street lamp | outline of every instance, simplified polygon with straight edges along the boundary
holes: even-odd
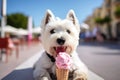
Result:
[[[1,11],[2,9],[1,14],[2,18],[1,19],[1,37],[5,37],[4,27],[6,26],[6,0],[2,0],[2,7]]]
[[[28,25],[27,23],[28,29],[28,44],[29,46],[32,38],[32,25],[33,27],[32,21],[32,17],[29,16],[28,19]]]

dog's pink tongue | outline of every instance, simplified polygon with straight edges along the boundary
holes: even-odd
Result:
[[[65,51],[64,47],[57,47],[56,51],[58,55],[60,52],[65,52]]]

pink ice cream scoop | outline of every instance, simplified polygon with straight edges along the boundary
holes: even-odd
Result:
[[[64,52],[61,52],[57,55],[56,60],[56,65],[58,68],[65,69],[70,69],[72,61],[70,55]]]

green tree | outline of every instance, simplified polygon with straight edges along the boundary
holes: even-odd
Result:
[[[98,17],[99,18],[95,18],[95,22],[99,24],[103,24],[104,23],[102,18]]]
[[[104,24],[105,23],[109,23],[111,20],[110,16],[105,16],[103,19]]]
[[[115,12],[115,16],[119,18],[120,18],[120,6],[116,8]]]
[[[13,13],[15,14],[11,14],[7,15],[7,25],[10,25],[16,28],[21,28],[26,29],[27,27],[28,17],[25,15],[21,13]]]

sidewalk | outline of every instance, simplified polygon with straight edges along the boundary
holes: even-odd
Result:
[[[88,42],[82,42],[78,47],[77,51],[79,52],[79,55],[81,59],[88,67],[88,68],[102,77],[106,80],[120,80],[120,70],[119,72],[120,68],[120,44],[114,43],[104,43]]]
[[[9,75],[5,76],[2,80],[34,80],[33,75],[33,66],[36,61],[37,60],[38,60],[41,55],[43,51],[42,49],[41,51],[36,54],[20,65],[12,71]],[[88,76],[88,80],[104,80],[104,79],[96,74],[90,70],[89,69]]]
[[[42,46],[38,44],[37,45],[33,45],[28,48],[24,49],[26,50],[21,50],[20,53],[20,57],[17,61],[14,56],[16,55],[13,55],[14,58],[11,58],[9,62],[10,63],[5,64],[7,63],[0,62],[0,80],[2,79],[3,80],[34,80],[32,74],[33,72],[32,67],[35,61],[40,57],[42,49]],[[104,79],[90,70],[89,71],[89,77],[88,75],[89,79],[87,80],[104,80]],[[26,55],[23,55],[24,54]]]
[[[30,46],[24,45],[26,46],[20,47],[19,51],[20,49],[19,54],[19,58],[17,59],[15,55],[15,53],[14,51],[10,57],[9,55],[9,59],[8,63],[7,63],[0,61],[0,80],[5,76],[15,69],[17,66],[21,64],[28,59],[33,56],[38,52],[40,51],[42,47],[41,44],[31,44]]]

